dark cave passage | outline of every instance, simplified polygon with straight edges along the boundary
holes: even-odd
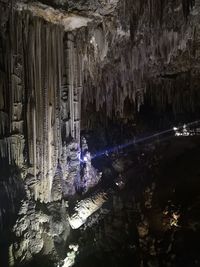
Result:
[[[99,219],[94,219],[93,225],[86,228],[81,229],[79,253],[76,266],[119,266],[123,264],[127,266],[139,266],[142,259],[144,266],[167,266],[168,263],[172,266],[199,266],[200,262],[198,251],[199,251],[199,213],[199,174],[200,170],[198,157],[199,153],[199,138],[195,137],[183,138],[176,137],[158,144],[153,148],[142,147],[136,152],[129,152],[128,155],[123,155],[123,160],[133,161],[131,165],[127,166],[122,174],[126,182],[125,189],[114,192],[111,202],[111,211]],[[178,225],[173,225],[173,214],[179,214],[178,221]]]

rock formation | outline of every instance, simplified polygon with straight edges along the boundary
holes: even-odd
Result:
[[[134,0],[109,0],[75,1],[55,0],[51,1],[1,0],[0,7],[0,168],[5,171],[0,174],[0,190],[12,203],[13,214],[18,214],[17,220],[13,223],[14,241],[9,241],[10,265],[19,264],[29,261],[36,255],[50,255],[59,262],[59,250],[57,246],[65,247],[72,228],[79,228],[105,201],[105,193],[83,196],[99,183],[101,175],[91,164],[92,159],[85,139],[81,137],[81,130],[90,130],[97,126],[96,114],[100,113],[100,117],[108,129],[107,120],[133,119],[139,114],[142,107],[147,106],[155,108],[158,113],[166,111],[176,117],[184,114],[197,116],[199,112],[199,80],[200,0],[194,0]],[[74,201],[79,193],[80,200],[75,207],[75,213],[70,217],[68,204]],[[4,224],[2,214],[8,212],[0,205],[0,230]],[[15,174],[10,174],[3,165],[14,168]],[[21,203],[21,209],[15,208],[14,199]],[[120,168],[116,162],[115,167]],[[21,181],[19,187],[17,180]]]
[[[198,104],[193,95],[198,94],[197,87],[193,83],[198,81],[198,71],[197,67],[198,57],[198,0],[189,5],[189,1],[177,1],[174,5],[170,1],[163,4],[156,5],[156,1],[137,1],[133,4],[128,0],[124,2],[118,1],[99,2],[99,7],[96,2],[84,4],[80,1],[76,6],[70,2],[66,6],[64,1],[53,2],[57,7],[62,6],[63,10],[53,8],[44,4],[33,2],[16,2],[11,6],[1,5],[6,14],[1,20],[3,30],[1,36],[1,84],[0,91],[1,97],[0,154],[2,158],[8,158],[10,164],[14,163],[21,168],[25,167],[24,177],[32,176],[35,181],[34,198],[47,202],[51,199],[50,194],[53,180],[58,164],[58,160],[62,161],[63,151],[70,137],[80,143],[80,127],[81,109],[84,115],[89,103],[95,103],[96,111],[104,107],[108,116],[123,116],[125,100],[128,98],[135,107],[137,112],[146,99],[163,109],[169,105],[175,113],[184,110],[192,112]],[[71,12],[76,8],[80,9],[80,15]],[[88,118],[84,117],[83,121],[90,122],[90,113]],[[183,90],[175,89],[182,85]],[[157,12],[157,16],[152,15]]]

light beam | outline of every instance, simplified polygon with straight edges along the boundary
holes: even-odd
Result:
[[[111,153],[121,150],[130,146],[142,143],[146,141],[151,140],[157,137],[160,137],[168,133],[176,131],[181,129],[184,127],[190,127],[200,123],[200,120],[197,120],[186,124],[185,122],[183,125],[176,127],[175,127],[165,130],[162,131],[149,136],[141,138],[135,138],[132,140],[124,144],[121,144],[117,146],[112,147],[102,151],[98,152],[90,157],[92,158],[90,159],[94,159],[100,157],[104,155],[108,155]]]

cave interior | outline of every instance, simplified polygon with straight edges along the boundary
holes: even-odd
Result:
[[[123,267],[200,267],[200,103],[200,0],[30,0],[0,0],[0,267]]]

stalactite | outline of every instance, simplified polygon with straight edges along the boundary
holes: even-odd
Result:
[[[86,110],[89,103],[96,103],[96,112],[105,108],[106,115],[111,118],[114,117],[123,117],[124,103],[127,96],[135,107],[136,112],[140,110],[140,106],[144,103],[144,99],[148,86],[148,81],[160,75],[160,72],[165,72],[167,68],[176,65],[176,58],[181,56],[183,61],[186,53],[191,53],[191,48],[190,39],[192,39],[195,29],[195,23],[191,18],[191,23],[189,26],[183,14],[183,9],[179,8],[182,1],[177,1],[174,5],[170,2],[166,1],[156,1],[152,0],[146,1],[136,1],[132,3],[128,0],[123,3],[123,8],[119,3],[119,16],[121,24],[120,31],[116,29],[118,38],[113,38],[106,56],[107,60],[102,63],[98,49],[98,43],[96,48],[96,40],[91,31],[87,36],[85,32],[82,32],[82,40],[86,40],[87,49],[83,49],[84,69],[84,75],[83,94],[82,98],[83,104],[83,110]],[[183,71],[189,71],[189,64],[182,64]],[[109,36],[109,28],[104,27],[104,31],[103,35]],[[161,96],[161,104],[165,106],[165,95]],[[173,10],[172,17],[170,20],[168,9]],[[126,38],[121,39],[121,32]],[[130,17],[134,15],[134,22]],[[193,60],[189,54],[189,61]],[[172,72],[179,71],[175,68]],[[130,22],[135,24],[132,26],[129,23]],[[130,29],[126,26],[130,25]],[[134,33],[129,32],[134,30]]]
[[[60,105],[60,97],[62,70],[60,65],[62,54],[60,42],[62,44],[63,36],[63,28],[55,25],[55,26],[43,22],[40,18],[34,18],[28,13],[24,14],[26,23],[25,26],[23,39],[24,44],[25,66],[27,74],[25,82],[25,86],[27,101],[27,120],[28,142],[29,162],[34,168],[33,175],[34,173],[35,178],[38,173],[42,173],[42,177],[40,183],[47,195],[43,196],[41,195],[45,193],[40,191],[41,197],[49,199],[49,195],[52,181],[52,176],[57,164],[57,161],[60,155],[59,149],[60,141],[60,135],[59,133],[61,125],[59,118],[58,110]],[[59,44],[57,45],[55,40],[59,40]]]
[[[74,33],[64,33],[64,29],[63,25],[45,22],[43,18],[32,15],[30,11],[20,9],[18,10],[13,10],[13,15],[10,17],[9,24],[10,33],[12,33],[10,45],[6,55],[9,63],[7,66],[9,75],[9,82],[6,86],[6,76],[1,80],[0,95],[4,96],[0,99],[0,114],[1,118],[0,131],[0,148],[0,153],[1,157],[8,157],[10,162],[17,164],[26,168],[28,174],[34,181],[30,183],[35,186],[35,198],[45,202],[51,200],[52,181],[57,168],[58,161],[62,159],[63,165],[67,165],[67,155],[62,154],[64,149],[71,136],[78,144],[80,141],[80,123],[82,80],[82,54],[74,39]],[[69,184],[74,184],[75,174],[70,176],[66,173]],[[78,158],[76,173],[79,169],[78,166],[80,163]],[[9,91],[4,87],[9,86]],[[3,71],[1,75],[3,78]]]
[[[81,77],[82,67],[82,63],[79,52],[76,46],[76,43],[74,39],[74,35],[71,33],[67,33],[65,39],[66,37],[65,43],[64,41],[65,60],[64,83],[62,87],[62,121],[64,122],[63,127],[64,136],[68,137],[70,136],[79,142],[80,140],[80,106],[81,100],[82,82]]]
[[[148,84],[147,93],[145,97],[148,102],[155,108],[164,113],[169,107],[175,115],[187,112],[187,114],[193,114],[194,112],[198,113],[199,109],[199,96],[200,98],[198,87],[191,81],[195,81],[196,84],[198,79],[199,81],[198,75],[189,73],[191,72],[187,72],[185,73],[181,73],[176,76],[178,77],[171,77],[171,79],[168,77],[164,78],[164,77],[156,80],[154,79]],[[190,79],[190,75],[193,77]]]
[[[182,110],[184,105],[188,111],[189,107],[180,94],[173,89],[177,87],[172,81],[155,83],[149,85],[149,81],[163,75],[167,72],[177,73],[180,64],[176,59],[180,57],[186,64],[181,65],[181,72],[187,72],[189,68],[191,59],[198,54],[198,34],[195,23],[189,16],[192,5],[187,1],[177,1],[173,4],[169,1],[159,1],[153,0],[132,2],[128,0],[116,4],[116,11],[111,21],[107,16],[99,18],[90,23],[92,19],[72,16],[68,16],[61,12],[65,19],[60,19],[59,12],[50,8],[47,13],[44,7],[36,4],[28,6],[26,11],[21,7],[16,10],[12,10],[8,23],[8,35],[2,32],[1,36],[0,58],[2,58],[0,68],[0,156],[9,158],[10,162],[15,161],[22,167],[26,165],[28,169],[28,173],[34,177],[36,186],[36,195],[43,201],[49,201],[52,183],[59,159],[64,162],[67,158],[64,152],[64,147],[72,137],[76,143],[80,143],[80,128],[81,112],[86,112],[88,105],[93,105],[96,111],[103,110],[108,117],[124,117],[124,106],[127,98],[133,105],[135,112],[139,111],[144,99],[149,97],[154,102],[159,102],[159,108],[164,108],[170,103],[174,112]],[[195,93],[192,89],[188,93],[192,109],[196,105],[192,98]],[[20,143],[21,156],[14,152],[14,146]],[[76,29],[73,23],[76,18],[80,26]],[[184,10],[188,12],[187,16],[191,23],[187,24]],[[172,11],[172,19],[169,19],[168,9]],[[194,44],[190,42],[194,35],[196,39]],[[87,125],[91,124],[89,113]],[[152,96],[154,91],[158,91],[157,96]],[[39,8],[40,12],[39,16],[36,16]],[[71,24],[71,28],[67,25],[67,21]],[[179,8],[181,2],[183,9]],[[48,15],[45,22],[45,14]],[[8,44],[6,50],[4,44]],[[176,100],[180,97],[180,101]]]
[[[182,0],[182,4],[183,12],[184,15],[187,19],[187,15],[188,16],[191,9],[194,5],[195,4],[195,0]]]
[[[8,117],[7,113],[6,113],[2,111],[0,111],[0,122],[1,120],[0,129],[0,136],[5,136],[8,128],[9,123],[8,125]]]
[[[58,111],[60,106],[60,97],[62,73],[62,62],[63,52],[62,48],[63,36],[63,27],[58,25],[53,25],[46,23],[41,19],[33,16],[28,11],[14,11],[9,20],[9,28],[12,40],[9,43],[7,39],[3,40],[10,45],[5,55],[8,59],[6,65],[9,83],[5,83],[6,76],[1,82],[0,91],[1,98],[0,109],[1,122],[0,127],[0,137],[3,136],[0,140],[0,153],[1,157],[7,157],[10,163],[17,164],[20,168],[25,164],[30,165],[29,171],[35,178],[40,177],[38,190],[37,194],[42,201],[48,201],[50,197],[52,178],[56,169],[57,162],[61,154],[60,146],[61,142],[60,138],[61,120],[60,115]],[[10,38],[9,34],[6,38]],[[2,78],[4,73],[1,73]],[[10,137],[4,137],[6,135]]]

